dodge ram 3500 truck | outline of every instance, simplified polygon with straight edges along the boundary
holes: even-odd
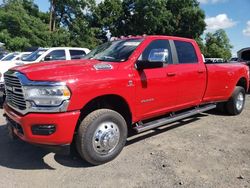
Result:
[[[121,151],[126,143],[128,128],[134,128],[138,133],[161,126],[174,121],[180,120],[211,109],[216,108],[216,104],[223,110],[232,115],[240,114],[244,108],[245,92],[248,88],[249,68],[242,64],[204,64],[203,57],[198,46],[194,40],[168,36],[145,36],[143,37],[125,38],[103,44],[92,51],[82,60],[72,60],[67,63],[60,62],[26,65],[14,68],[4,74],[6,93],[6,101],[4,105],[4,110],[11,133],[30,143],[57,146],[68,145],[74,142],[81,157],[92,164],[97,165],[107,162],[115,158]]]

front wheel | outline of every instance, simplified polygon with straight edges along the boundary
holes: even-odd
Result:
[[[118,113],[112,110],[106,109],[101,109],[94,111],[84,118],[79,127],[77,135],[76,140],[77,149],[81,157],[91,164],[96,165],[102,164],[110,161],[117,157],[123,148],[126,142],[127,136],[127,126],[126,122],[122,116]]]
[[[227,112],[231,115],[237,115],[241,113],[243,111],[245,103],[245,89],[239,86],[236,86],[234,91],[233,94],[229,100],[225,105]]]

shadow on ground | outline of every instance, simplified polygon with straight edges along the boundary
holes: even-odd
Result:
[[[19,140],[11,140],[8,135],[7,126],[5,125],[0,125],[0,166],[1,166],[13,169],[32,170],[39,170],[43,169],[52,170],[56,170],[49,166],[44,160],[45,156],[51,153],[51,151],[40,147],[29,144]],[[187,125],[192,122],[200,120],[204,116],[208,116],[204,114],[200,114],[191,118],[161,127],[147,132],[142,135],[138,134],[138,135],[134,132],[130,130],[126,147],[130,147],[130,145],[150,137],[156,136],[167,131],[170,131],[179,127]],[[88,168],[92,166],[86,162],[80,159],[79,155],[74,152],[70,155],[54,154],[54,160],[58,163],[64,166],[75,168]]]

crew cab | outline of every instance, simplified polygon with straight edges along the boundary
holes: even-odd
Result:
[[[204,59],[197,44],[194,40],[169,36],[144,36],[140,37],[125,38],[105,43],[90,52],[84,59],[65,62],[60,62],[26,65],[11,69],[4,75],[7,99],[4,105],[4,110],[10,132],[25,141],[34,144],[56,146],[69,145],[76,146],[78,152],[82,158],[94,165],[102,164],[112,160],[120,153],[126,142],[128,129],[132,128],[139,133],[145,131],[207,111],[217,107],[231,115],[237,115],[242,112],[245,102],[245,93],[248,88],[249,68],[242,64],[204,64]]]

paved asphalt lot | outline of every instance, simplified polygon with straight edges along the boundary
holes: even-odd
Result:
[[[245,187],[250,187],[250,95],[248,95],[245,110],[240,116],[232,117],[217,113],[213,111],[206,113],[142,134],[129,137],[127,145],[117,159],[104,165],[93,167],[78,158],[51,153],[38,147],[19,141],[13,141],[8,138],[5,122],[0,109],[0,187],[6,188],[13,187],[125,187],[226,187],[224,188],[232,187],[236,188]]]

